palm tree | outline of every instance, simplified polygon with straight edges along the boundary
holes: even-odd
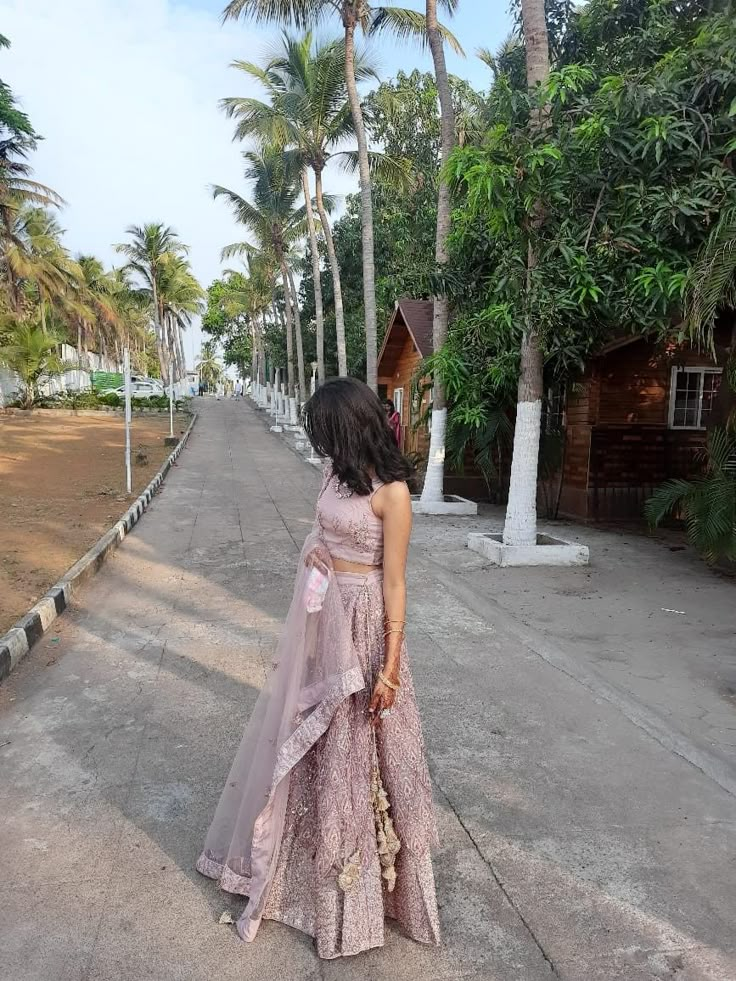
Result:
[[[58,349],[63,342],[63,337],[42,327],[37,323],[17,319],[6,334],[5,344],[0,348],[0,363],[16,374],[22,385],[20,402],[23,407],[30,408],[37,397],[39,385],[75,367],[75,365],[64,361],[59,357]]]
[[[361,201],[364,316],[365,321],[367,382],[373,390],[377,390],[377,327],[371,178],[367,134],[357,87],[355,33],[359,26],[365,35],[387,29],[400,37],[426,38],[426,25],[424,15],[411,10],[386,6],[374,7],[366,0],[231,0],[224,10],[224,19],[236,19],[242,16],[258,21],[275,22],[287,27],[293,24],[299,29],[307,29],[334,13],[340,18],[344,31],[344,74],[358,148],[358,163]],[[443,36],[460,49],[455,39],[442,28]]]
[[[210,386],[216,385],[223,373],[223,369],[217,355],[216,344],[213,340],[208,340],[203,343],[199,359],[197,363],[197,368],[202,383],[206,385],[209,391]]]
[[[293,350],[296,296],[292,290],[293,282],[289,270],[289,250],[305,233],[304,214],[294,206],[301,193],[297,183],[299,165],[295,159],[284,154],[278,146],[266,146],[257,152],[247,152],[242,154],[248,163],[245,174],[247,180],[253,181],[253,204],[234,191],[218,185],[213,188],[214,197],[225,197],[230,204],[237,220],[249,230],[256,240],[256,246],[245,243],[237,243],[223,249],[223,257],[239,254],[256,254],[264,257],[273,256],[279,269],[284,287],[287,339],[287,371],[289,394],[293,397],[295,393]],[[301,338],[300,334],[297,340],[299,398],[306,398],[304,366]]]
[[[181,379],[186,371],[182,334],[191,324],[193,316],[203,312],[204,300],[204,292],[191,271],[188,259],[180,254],[169,253],[164,258],[161,268],[159,291],[164,329],[175,367],[174,379]]]
[[[707,446],[703,452],[704,472],[692,480],[676,479],[666,481],[645,503],[645,515],[652,526],[657,526],[669,515],[682,515],[686,523],[688,538],[704,558],[711,563],[721,559],[736,561],[736,435],[731,427],[712,429],[708,435]]]
[[[325,243],[333,285],[337,346],[338,374],[347,375],[347,361],[341,279],[322,184],[322,175],[336,148],[355,134],[344,78],[344,44],[342,40],[315,42],[310,31],[297,40],[284,33],[280,50],[263,68],[240,60],[233,65],[261,83],[267,91],[270,102],[249,98],[233,98],[222,100],[223,109],[238,121],[236,137],[257,136],[261,141],[280,142],[295,149],[301,164],[301,178],[309,236],[315,292],[318,378],[321,384],[325,378],[323,332],[323,312],[316,225],[314,220],[308,170],[312,169],[315,179],[315,199]],[[375,70],[361,58],[356,67],[359,79],[375,76]]]
[[[80,275],[78,288],[79,304],[75,318],[77,338],[77,352],[81,364],[86,364],[86,352],[89,342],[98,338],[105,347],[108,340],[112,340],[117,347],[123,332],[123,321],[115,299],[117,286],[113,274],[105,270],[103,265],[97,258],[87,255],[79,255],[76,260]]]
[[[136,287],[132,281],[130,269],[118,268],[110,271],[111,300],[120,324],[119,328],[120,336],[131,351],[131,363],[136,370],[146,375],[160,371],[155,333],[151,328],[150,299],[146,292]]]
[[[266,323],[266,312],[271,308],[273,287],[273,268],[261,257],[245,254],[244,272],[231,269],[224,270],[223,281],[227,287],[227,294],[224,304],[229,315],[245,314],[249,324],[251,336],[251,379],[265,382],[265,377],[261,378],[264,366],[264,345],[263,336]]]
[[[503,539],[506,545],[537,545],[537,482],[543,387],[543,358],[540,334],[531,314],[527,313],[522,336],[516,417],[510,484]],[[549,46],[544,0],[521,0],[521,15],[525,44],[528,89],[534,89],[546,82],[550,69]],[[544,123],[544,112],[540,109],[531,114],[529,127],[540,129]],[[530,243],[527,256],[528,281],[536,264],[537,258]]]
[[[12,312],[21,317],[28,306],[38,305],[42,328],[46,321],[47,306],[51,301],[61,306],[65,300],[71,302],[80,271],[61,242],[62,231],[54,217],[47,210],[31,205],[26,205],[11,213],[12,219],[2,256],[0,268]]]
[[[448,260],[448,243],[451,221],[450,189],[444,175],[444,169],[455,144],[455,116],[445,58],[443,40],[437,18],[437,0],[426,0],[426,13],[427,33],[434,65],[440,107],[441,137],[440,173],[439,182],[436,226],[435,261],[440,270]],[[436,371],[433,381],[432,416],[428,461],[421,499],[423,503],[443,501],[445,448],[447,413],[445,395],[441,379]],[[449,313],[448,297],[444,293],[433,297],[433,350],[436,355],[445,343],[447,336]]]
[[[142,291],[148,295],[156,338],[156,344],[161,370],[162,377],[167,385],[172,383],[171,359],[165,331],[163,299],[161,295],[161,280],[169,256],[184,256],[189,251],[178,238],[172,228],[161,223],[149,223],[142,226],[129,226],[126,230],[132,241],[115,245],[116,250],[127,258],[126,269],[138,276],[142,283]]]

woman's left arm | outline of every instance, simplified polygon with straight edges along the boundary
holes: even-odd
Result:
[[[394,684],[399,684],[400,661],[406,617],[406,563],[412,523],[411,499],[407,484],[397,481],[383,486],[374,496],[372,504],[375,512],[383,521],[384,559],[383,574],[383,590],[386,621],[384,644],[384,659],[382,673]],[[379,680],[375,686],[369,710],[374,713],[393,706],[396,695],[396,691]]]

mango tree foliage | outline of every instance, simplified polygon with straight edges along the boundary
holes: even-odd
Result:
[[[566,35],[558,44],[561,55],[545,87],[531,93],[513,83],[513,50],[508,72],[499,71],[484,108],[489,127],[483,140],[455,151],[449,166],[455,192],[453,251],[447,282],[457,313],[446,350],[435,360],[453,397],[453,430],[465,443],[476,432],[485,434],[500,405],[509,404],[518,372],[518,351],[525,317],[540,325],[549,380],[573,378],[587,356],[605,340],[632,331],[662,336],[683,334],[683,298],[693,262],[722,210],[736,202],[736,22],[726,13],[706,13],[700,5],[663,2],[612,3],[594,0],[568,24]],[[544,106],[544,127],[536,133],[526,125],[531,112]],[[525,260],[531,247],[538,260],[530,271]]]

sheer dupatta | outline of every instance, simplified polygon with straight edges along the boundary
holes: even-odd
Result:
[[[291,771],[327,729],[341,701],[366,687],[343,602],[329,559],[322,547],[320,557],[330,569],[328,586],[320,612],[307,613],[306,592],[309,570],[304,561],[308,554],[322,544],[314,530],[304,543],[291,606],[271,670],[251,716],[222,793],[196,869],[205,875],[218,880],[225,891],[249,896],[248,903],[236,926],[241,937],[250,942],[256,935],[267,900],[283,832]]]

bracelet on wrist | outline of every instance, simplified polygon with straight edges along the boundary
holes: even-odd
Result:
[[[401,687],[399,683],[394,682],[387,677],[382,670],[378,672],[378,677],[381,682],[389,688],[394,691],[398,691]]]

